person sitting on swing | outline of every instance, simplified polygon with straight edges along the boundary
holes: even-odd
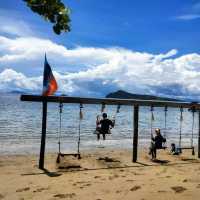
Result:
[[[100,138],[100,134],[104,135],[103,136],[103,140],[107,139],[106,138],[105,134],[106,136],[106,134],[110,134],[110,128],[113,128],[115,124],[115,123],[114,119],[113,121],[107,118],[107,114],[105,113],[103,113],[102,117],[104,118],[99,121],[97,118],[97,124],[98,130],[97,137],[98,141]]]
[[[158,127],[156,130],[155,128],[155,132],[156,136],[154,138],[152,134],[151,140],[152,140],[149,154],[153,155],[152,156],[152,159],[155,159],[156,157],[156,151],[157,149],[161,149],[163,148],[162,144],[166,142],[166,138],[165,138],[161,135],[160,130]]]

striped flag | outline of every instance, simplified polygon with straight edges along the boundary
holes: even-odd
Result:
[[[58,87],[56,80],[53,75],[50,65],[49,65],[46,57],[46,53],[45,56],[44,70],[43,77],[43,94],[41,95],[46,96],[48,96],[54,94],[55,90],[56,91]]]

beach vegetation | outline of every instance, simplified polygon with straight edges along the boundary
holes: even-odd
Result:
[[[22,0],[25,1],[28,7],[34,12],[38,14],[44,18],[45,20],[51,22],[49,23],[53,23],[53,31],[57,34],[59,35],[60,34],[63,32],[70,32],[71,28],[70,23],[71,22],[70,15],[70,10],[68,6],[64,5],[64,3],[60,0]]]

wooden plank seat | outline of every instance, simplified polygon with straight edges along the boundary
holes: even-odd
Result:
[[[192,147],[179,147],[176,149],[180,152],[178,153],[182,153],[182,149],[183,150],[191,149],[192,151],[192,155],[195,155],[195,151],[194,146]]]
[[[177,149],[182,150],[183,150],[186,149],[184,150],[189,149],[194,149],[194,147],[177,147]]]
[[[160,150],[164,149],[164,150],[168,148],[165,146],[161,146],[163,147],[157,148],[155,149]]]
[[[65,156],[73,156],[79,158],[77,159],[81,159],[81,157],[80,153],[58,153],[58,156],[64,157]]]

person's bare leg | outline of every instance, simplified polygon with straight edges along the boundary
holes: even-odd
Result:
[[[156,158],[157,154],[156,156],[157,151],[156,153],[156,149],[155,146],[153,150],[154,158],[155,160]]]

